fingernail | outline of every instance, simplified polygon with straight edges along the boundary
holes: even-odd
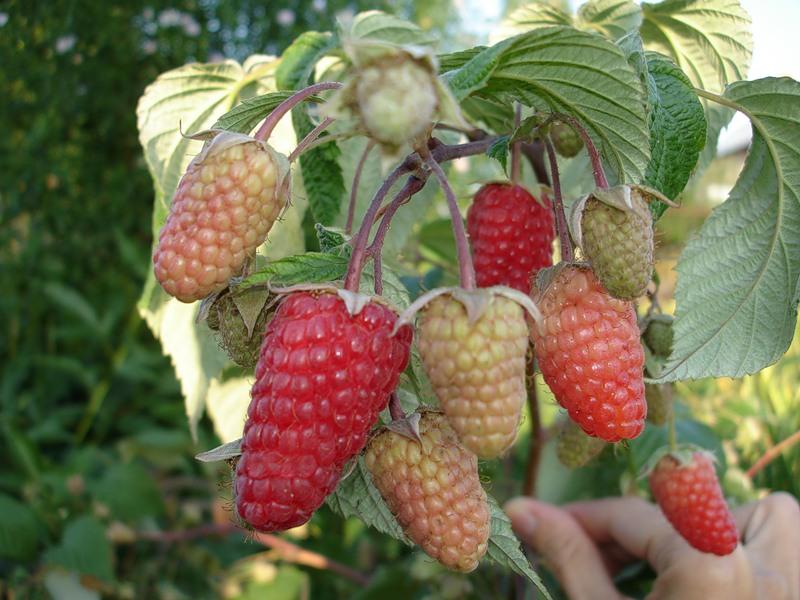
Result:
[[[537,520],[531,512],[529,507],[525,501],[511,501],[505,505],[505,511],[512,523],[512,527],[519,537],[528,539],[532,537],[537,525]]]

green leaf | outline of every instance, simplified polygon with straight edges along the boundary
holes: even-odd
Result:
[[[706,122],[703,108],[685,74],[668,58],[653,52],[645,54],[650,110],[649,116],[651,157],[646,170],[645,182],[673,200],[683,190],[698,161],[699,154],[706,140]],[[662,202],[654,201],[650,205],[656,219],[668,208]]]
[[[40,537],[40,528],[35,513],[26,505],[11,497],[0,493],[0,558],[21,561],[28,561],[34,558]]]
[[[471,120],[493,132],[500,134],[508,133],[514,129],[514,105],[476,96],[471,96],[462,100],[461,105],[462,109]]]
[[[493,497],[488,496],[490,511],[490,519],[491,533],[488,546],[487,557],[502,566],[512,570],[534,584],[545,598],[551,599],[551,596],[539,576],[532,568],[529,561],[523,552],[519,541],[513,532],[510,521]]]
[[[364,40],[364,39],[377,40],[399,45],[430,45],[435,43],[439,40],[434,33],[424,31],[415,24],[390,14],[379,11],[368,11],[356,15],[349,33],[349,38]]]
[[[509,136],[506,135],[498,137],[496,141],[487,149],[486,154],[491,158],[493,158],[499,162],[504,172],[507,172],[507,163],[509,151]]]
[[[65,529],[61,543],[45,552],[43,559],[45,564],[59,566],[86,576],[91,576],[108,583],[112,582],[114,577],[112,566],[112,550],[110,544],[105,536],[105,531],[102,525],[96,518],[89,516],[82,516],[70,522]]]
[[[600,149],[606,162],[617,174],[619,179],[633,183],[641,181],[649,158],[649,135],[645,111],[645,94],[643,86],[621,50],[616,45],[598,36],[562,26],[535,30],[504,41],[478,54],[462,67],[444,76],[459,99],[471,95],[509,105],[515,100],[539,110],[568,113],[582,122]]]
[[[737,0],[668,0],[656,4],[642,3],[643,21],[640,31],[646,49],[671,57],[695,86],[716,93],[721,93],[728,84],[746,77],[751,63],[753,43],[750,17]],[[700,169],[704,168],[715,155],[719,133],[733,115],[732,111],[718,106],[710,105],[703,99],[707,112],[708,127],[705,148],[700,160]]]
[[[223,129],[240,133],[249,134],[254,128],[261,121],[281,103],[293,94],[285,90],[261,95],[245,100],[223,115],[213,124],[212,129]]]
[[[321,252],[345,257],[349,256],[352,248],[348,243],[347,239],[340,229],[336,228],[327,228],[316,222],[315,229]]]
[[[582,5],[574,17],[556,6],[538,2],[526,4],[516,10],[505,19],[496,39],[501,39],[538,28],[554,26],[572,26],[576,28],[600,34],[612,40],[616,40],[639,27],[642,19],[641,11],[637,4],[629,0],[591,0]]]
[[[487,48],[484,46],[477,46],[475,47],[450,53],[438,55],[437,57],[437,61],[439,65],[439,72],[443,74],[449,71],[459,68],[465,64],[476,55]]]
[[[795,329],[800,271],[800,152],[800,83],[787,78],[767,78],[751,82],[736,82],[726,90],[725,98],[749,117],[753,126],[753,142],[738,180],[729,197],[705,222],[698,236],[690,241],[680,256],[677,267],[675,339],[673,352],[664,368],[663,382],[712,376],[738,377],[755,372],[776,361],[790,345]]]
[[[326,500],[327,505],[336,513],[346,518],[355,516],[367,525],[374,528],[380,532],[411,545],[411,541],[406,537],[399,524],[391,512],[372,481],[371,476],[364,464],[363,457],[359,456],[354,465],[351,473],[339,483],[336,489]]]
[[[135,463],[114,465],[108,469],[100,480],[89,484],[89,489],[95,499],[108,507],[114,518],[129,521],[137,521],[144,518],[160,516],[163,511],[163,506],[161,495],[150,474],[143,468]]]
[[[275,77],[277,89],[294,90],[299,89],[307,85],[312,76],[317,62],[330,51],[338,45],[338,40],[332,33],[328,32],[307,31],[300,35],[281,55],[281,61],[276,71]]]
[[[269,283],[282,286],[288,286],[303,283],[316,283],[332,281],[343,278],[346,272],[348,261],[345,257],[324,253],[311,252],[305,254],[287,257],[270,262],[266,267],[257,271],[246,278],[236,288],[245,289],[254,285],[261,285]]]

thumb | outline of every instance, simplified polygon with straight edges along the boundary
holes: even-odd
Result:
[[[604,566],[597,548],[574,518],[568,513],[552,505],[521,497],[509,501],[504,508],[510,519],[514,530],[522,540],[540,554],[554,573],[571,600],[598,599],[596,598],[615,599],[621,598]]]

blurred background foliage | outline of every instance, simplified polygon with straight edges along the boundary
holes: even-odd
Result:
[[[302,30],[333,28],[336,18],[369,8],[391,10],[443,35],[442,49],[474,43],[461,25],[458,5],[445,0],[288,0],[268,3],[245,0],[137,0],[120,2],[14,0],[0,4],[0,129],[0,316],[0,428],[3,432],[0,477],[0,594],[12,598],[337,598],[448,598],[508,596],[520,582],[488,568],[467,579],[446,573],[425,558],[351,520],[343,521],[324,509],[310,523],[286,536],[291,546],[245,539],[228,531],[230,486],[225,469],[198,465],[192,455],[215,444],[210,424],[203,420],[196,444],[189,436],[180,390],[170,364],[134,309],[149,264],[152,187],[137,138],[134,107],[143,90],[160,73],[188,62],[247,57],[253,53],[279,54]],[[750,480],[745,474],[770,447],[800,429],[800,345],[797,341],[779,364],[744,380],[703,381],[678,385],[687,425],[697,437],[722,450],[727,461],[726,490],[742,502],[768,489],[800,492],[800,447],[790,448]],[[739,153],[717,161],[684,195],[682,210],[671,210],[659,226],[663,304],[669,310],[675,258],[687,238],[734,182],[744,155]],[[558,465],[548,444],[539,483],[541,496],[556,501],[621,492],[619,462],[606,455],[598,463],[570,473]],[[429,286],[450,266],[447,229],[434,222],[421,231],[418,262]],[[520,490],[527,443],[524,437],[513,456],[491,467],[495,495],[503,499]],[[463,198],[492,170],[481,163],[454,167],[457,188]],[[557,408],[543,387],[546,425],[555,419]],[[652,427],[639,445],[655,444],[663,433]]]

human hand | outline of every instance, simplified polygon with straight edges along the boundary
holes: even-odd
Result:
[[[624,566],[638,559],[646,559],[658,574],[647,600],[751,600],[800,600],[800,509],[795,498],[785,493],[775,493],[761,500],[733,510],[741,542],[732,554],[721,557],[696,551],[672,528],[657,506],[635,497],[613,498],[575,503],[560,507],[523,497],[511,500],[505,507],[517,535],[539,553],[552,570],[571,600],[615,600],[623,598],[612,582],[612,576]]]

